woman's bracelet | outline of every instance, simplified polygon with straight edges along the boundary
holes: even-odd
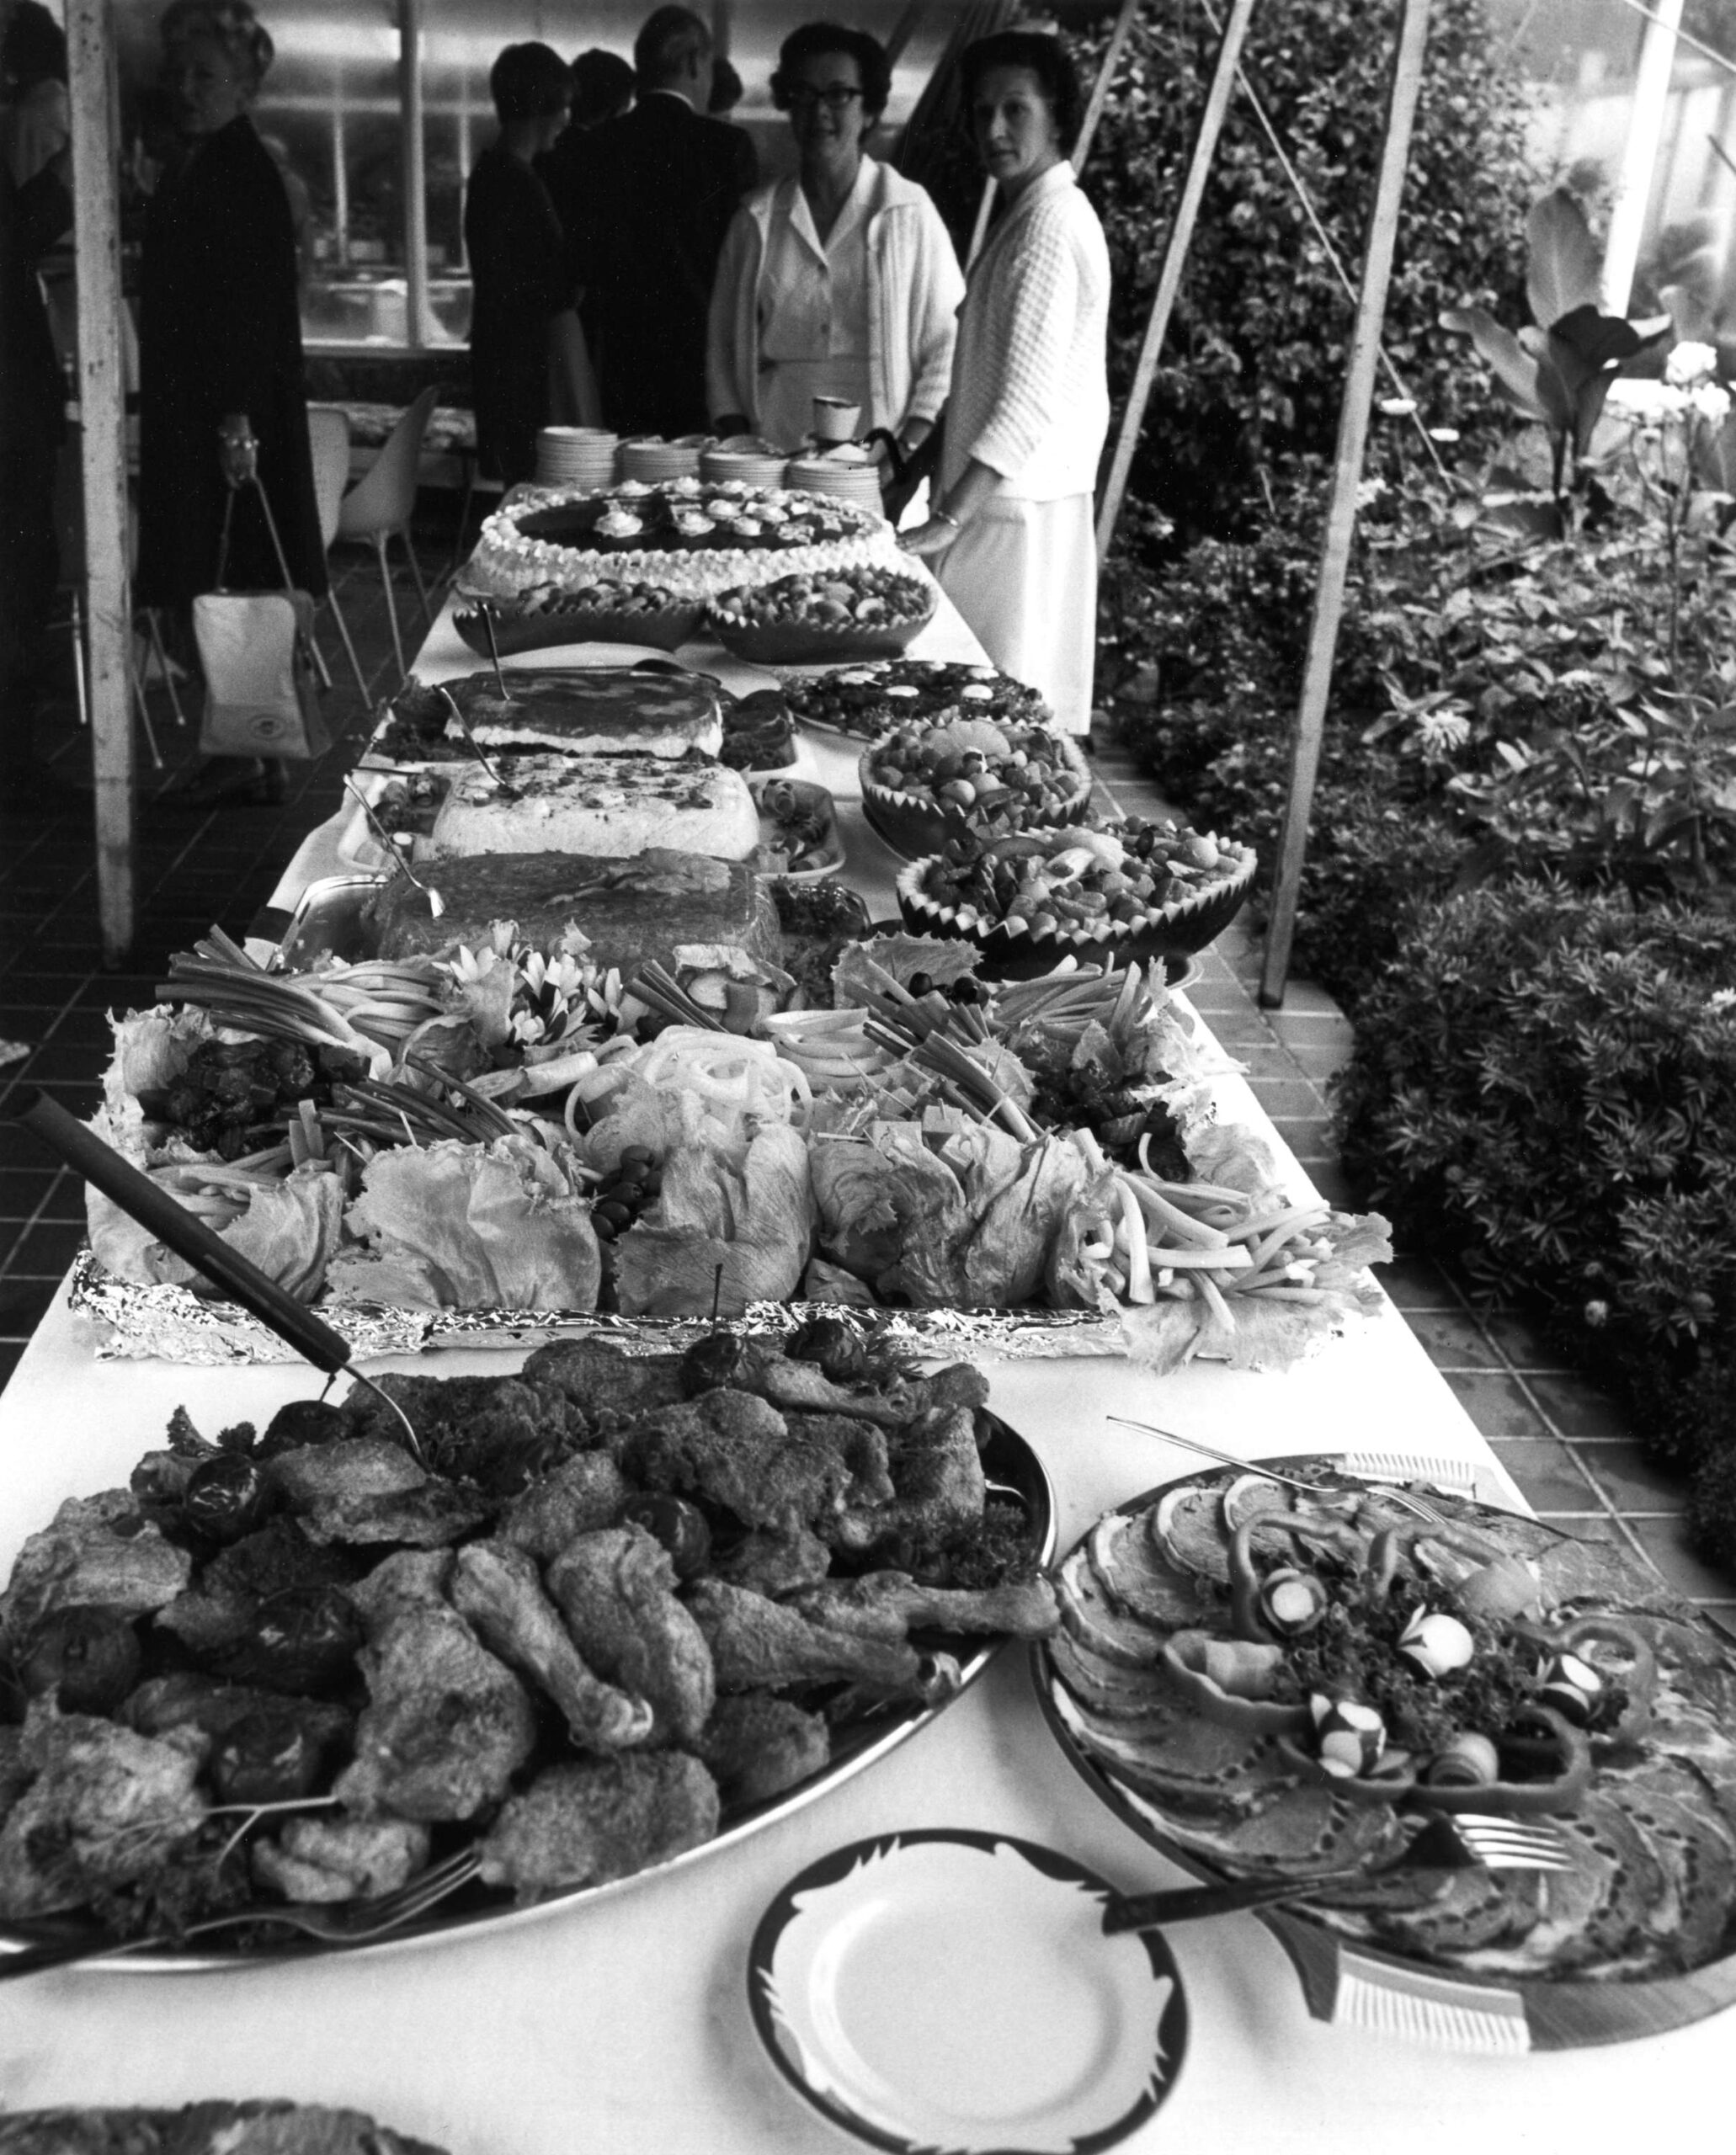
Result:
[[[938,506],[931,506],[929,513],[931,520],[941,522],[956,530],[961,529],[960,519]]]

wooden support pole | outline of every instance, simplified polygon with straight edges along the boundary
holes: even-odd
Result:
[[[1349,354],[1328,513],[1292,750],[1291,778],[1259,987],[1259,1002],[1268,1008],[1281,1005],[1289,967],[1302,870],[1344,601],[1386,305],[1414,120],[1421,88],[1430,12],[1430,0],[1404,0],[1376,194],[1368,226],[1360,295]]]
[[[123,314],[116,176],[119,171],[118,79],[110,0],[68,0],[66,11],[77,268],[77,313],[87,632],[99,918],[104,965],[116,969],[128,955],[136,934],[132,710],[130,694],[131,608],[128,572]]]
[[[1209,172],[1233,90],[1240,53],[1256,0],[1232,0],[1221,39],[1211,82],[1195,135],[1182,194],[1171,223],[1156,294],[1099,510],[1095,540],[1100,564],[1106,559],[1124,499],[1131,468]]]
[[[401,168],[404,207],[403,237],[406,257],[406,333],[413,349],[423,349],[436,340],[439,327],[434,318],[429,292],[427,201],[422,61],[423,0],[399,0],[400,81],[403,126],[401,144]]]
[[[1105,110],[1115,75],[1139,8],[1140,0],[1123,0],[1083,120],[1078,140],[1070,157],[1075,174],[1084,168],[1094,135]]]

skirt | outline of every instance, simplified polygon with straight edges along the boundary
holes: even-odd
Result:
[[[1061,731],[1083,737],[1089,733],[1095,646],[1097,571],[1092,497],[1084,493],[1042,502],[998,495],[974,514],[936,566],[937,579],[997,668],[1043,694]]]

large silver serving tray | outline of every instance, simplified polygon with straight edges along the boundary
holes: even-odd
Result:
[[[462,1936],[519,1929],[630,1891],[642,1881],[704,1862],[808,1806],[920,1733],[982,1675],[1007,1642],[1004,1638],[915,1635],[925,1650],[951,1654],[959,1665],[959,1687],[935,1705],[907,1701],[840,1730],[832,1759],[819,1772],[777,1796],[727,1812],[716,1838],[668,1861],[610,1884],[573,1887],[527,1907],[515,1907],[509,1894],[473,1882],[419,1924],[355,1944],[333,1944],[301,1936],[269,1948],[245,1944],[227,1949],[200,1940],[184,1950],[121,1954],[79,1963],[94,1971],[128,1975],[157,1975],[226,1969],[323,1956],[334,1952],[383,1954]],[[1032,1547],[1041,1564],[1052,1562],[1057,1546],[1057,1507],[1052,1485],[1035,1450],[1000,1418],[981,1409],[979,1423],[982,1461],[993,1495],[1017,1501],[1025,1511]],[[0,1974],[7,1952],[40,1942],[40,1935],[0,1930]],[[462,1839],[463,1828],[445,1831]]]

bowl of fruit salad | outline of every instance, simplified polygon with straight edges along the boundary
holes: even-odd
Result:
[[[951,841],[1062,826],[1084,818],[1089,806],[1092,779],[1083,753],[1070,738],[1033,724],[996,721],[956,713],[929,721],[907,723],[882,734],[860,758],[859,774],[864,814],[873,828],[896,850],[911,859],[940,851]]]
[[[484,658],[586,642],[613,642],[672,651],[697,633],[704,607],[700,599],[679,597],[662,587],[640,583],[604,581],[569,588],[546,584],[510,599],[478,599],[461,591],[453,625],[464,643]],[[485,607],[492,617],[493,642],[482,613]]]
[[[733,589],[714,597],[709,613],[709,628],[727,651],[747,662],[765,664],[825,664],[902,653],[932,618],[938,603],[938,588],[927,575],[906,569],[870,567],[785,576],[759,586]]]
[[[1174,824],[1132,818],[1097,827],[1068,827],[952,841],[943,852],[908,863],[897,881],[904,925],[913,933],[964,939],[981,948],[984,971],[1004,977],[1027,977],[1048,971],[1067,957],[1109,965],[1186,956],[1201,949],[1227,926],[1246,898],[1258,864],[1251,848]]]

